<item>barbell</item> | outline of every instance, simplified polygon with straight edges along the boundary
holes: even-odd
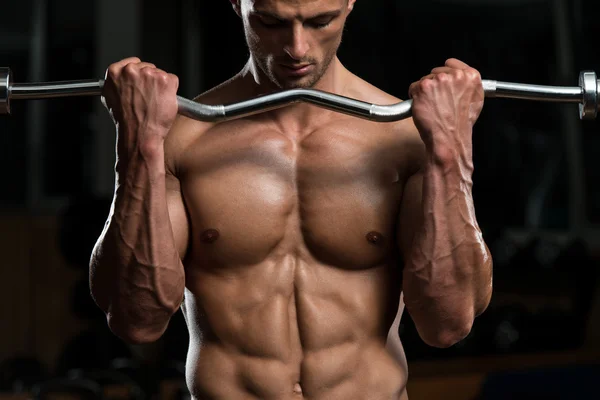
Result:
[[[412,99],[389,105],[378,105],[314,89],[290,89],[227,105],[208,105],[177,96],[179,114],[201,121],[216,122],[235,119],[283,107],[293,103],[304,102],[349,115],[377,122],[389,122],[401,120],[411,116]],[[507,98],[550,102],[575,103],[579,104],[579,115],[582,120],[595,120],[599,107],[599,91],[600,83],[594,71],[581,71],[579,78],[579,86],[574,87],[537,85],[506,82],[491,80],[481,80],[486,98]],[[101,96],[104,80],[61,81],[40,83],[13,83],[10,68],[0,68],[0,114],[10,114],[10,100],[40,99],[79,96]]]

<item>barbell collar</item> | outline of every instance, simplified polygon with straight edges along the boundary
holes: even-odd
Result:
[[[595,72],[591,71],[581,71],[579,79],[579,84],[583,91],[583,97],[582,101],[579,105],[579,114],[581,120],[592,120],[596,118],[598,110],[598,90],[599,82]]]
[[[0,68],[0,115],[10,114],[10,104],[11,94],[10,92],[12,84],[11,78],[12,76],[10,68]]]

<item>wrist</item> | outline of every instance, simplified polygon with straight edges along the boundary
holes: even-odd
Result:
[[[165,175],[165,170],[164,141],[160,141],[156,140],[151,143],[147,142],[136,146],[126,152],[121,152],[117,155],[116,172],[121,176],[126,177],[133,173],[137,175],[136,171],[145,170],[149,177],[159,178]]]
[[[474,168],[470,150],[450,147],[451,146],[438,146],[434,149],[428,148],[425,166],[425,170],[430,171],[439,171],[445,175],[455,173],[465,178],[471,178]]]
[[[147,136],[137,144],[139,156],[143,158],[146,163],[154,164],[155,163],[162,165],[164,165],[164,136],[160,134],[151,134],[146,132],[144,136]]]
[[[164,156],[164,140],[169,130],[158,128],[152,128],[148,126],[142,127],[137,125],[123,124],[118,126],[117,136],[117,150],[119,158],[128,160],[141,155],[144,159],[152,160]]]
[[[451,170],[457,168],[466,171],[472,172],[473,168],[472,155],[472,151],[471,130],[470,131],[450,132],[445,131],[429,132],[427,135],[421,134],[424,139],[425,147],[427,156],[426,161],[429,167],[441,168],[445,170]]]

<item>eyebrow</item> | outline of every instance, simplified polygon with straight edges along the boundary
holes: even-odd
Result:
[[[300,18],[302,21],[319,19],[320,18],[329,18],[327,17],[335,18],[342,14],[342,10],[333,10],[324,12],[304,18]],[[275,14],[271,13],[267,11],[258,10],[254,10],[253,13],[259,16],[271,18],[281,21],[288,21]]]

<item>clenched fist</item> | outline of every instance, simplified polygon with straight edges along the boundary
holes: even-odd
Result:
[[[413,99],[412,110],[413,120],[429,152],[439,161],[451,161],[455,157],[466,157],[470,160],[472,149],[472,128],[480,114],[484,103],[484,93],[480,73],[461,61],[454,59],[448,59],[443,67],[434,68],[431,73],[411,85],[409,89],[409,96]]]
[[[120,158],[124,157],[128,159],[134,151],[139,151],[144,155],[159,150],[177,115],[178,110],[177,99],[177,93],[179,82],[177,77],[157,68],[151,63],[141,62],[140,58],[127,58],[109,66],[106,72],[105,82],[102,94],[102,101],[108,110],[117,126],[118,136],[117,150]]]

